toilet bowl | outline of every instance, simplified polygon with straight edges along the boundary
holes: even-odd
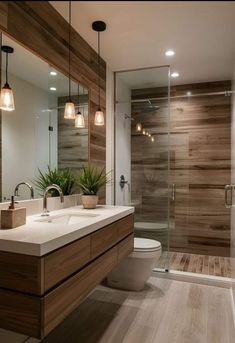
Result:
[[[161,255],[161,243],[155,240],[143,238],[134,238],[134,248],[133,252],[116,267],[110,273],[107,278],[107,282],[108,286],[122,289],[139,291],[143,289],[147,280],[151,275],[153,269],[156,263]]]

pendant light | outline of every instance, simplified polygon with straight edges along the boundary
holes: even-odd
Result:
[[[95,114],[94,125],[99,126],[103,126],[104,124],[104,114],[101,108],[100,101],[100,32],[102,32],[106,30],[106,23],[102,21],[96,21],[92,23],[92,27],[94,31],[98,32],[98,80],[99,98],[99,105],[97,110]]]
[[[142,130],[142,124],[141,123],[137,123],[136,126],[136,130],[137,132],[141,132]]]
[[[79,84],[78,87],[78,111],[75,117],[75,128],[85,128],[84,112],[84,106],[83,109],[83,115],[79,110]]]
[[[75,122],[75,128],[85,128],[85,123],[84,116],[79,110],[77,114],[76,113]],[[84,108],[83,111],[84,113]]]
[[[7,111],[11,111],[15,110],[14,101],[13,91],[12,90],[8,83],[8,54],[12,54],[14,51],[14,49],[12,47],[8,46],[2,46],[1,49],[2,52],[6,53],[6,80],[4,85],[1,89],[0,100],[0,109]]]
[[[75,106],[72,100],[71,99],[71,1],[69,1],[69,97],[65,104],[64,117],[66,119],[75,119]]]

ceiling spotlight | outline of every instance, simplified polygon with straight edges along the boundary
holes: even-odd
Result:
[[[169,56],[174,56],[175,54],[175,52],[171,49],[170,49],[166,51],[165,54],[166,56],[171,57]]]
[[[192,95],[191,91],[189,91],[185,94],[188,96],[191,96]]]
[[[51,92],[52,91],[56,91],[57,89],[54,87],[50,87]]]
[[[55,76],[57,75],[57,72],[53,71],[50,71],[50,75]]]
[[[173,72],[171,75],[171,77],[175,78],[179,77],[179,73],[177,72]]]

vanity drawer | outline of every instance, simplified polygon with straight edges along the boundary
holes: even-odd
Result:
[[[118,244],[118,263],[126,257],[133,251],[134,247],[134,234],[131,234]]]
[[[78,240],[48,255],[44,259],[44,292],[51,288],[77,271],[83,266],[89,262],[91,255],[91,251],[90,247],[91,243],[91,236],[86,237]]]
[[[44,329],[43,335],[46,335],[61,322],[82,302],[92,289],[94,289],[108,274],[117,264],[118,248],[119,247],[115,246],[90,264],[74,276],[69,279],[61,285],[44,297],[43,316]]]
[[[117,222],[118,236],[118,240],[120,240],[127,236],[128,235],[134,232],[134,216],[133,214],[125,217],[121,220]]]
[[[91,235],[91,258],[94,258],[111,247],[116,244],[118,240],[117,231],[117,225],[118,224],[114,223],[112,224],[107,226],[95,232]]]
[[[91,258],[94,258],[102,253],[130,234],[133,233],[134,225],[133,215],[129,215],[95,232],[91,235]]]

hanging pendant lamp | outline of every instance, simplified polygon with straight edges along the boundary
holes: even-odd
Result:
[[[98,80],[99,98],[99,105],[97,110],[95,114],[94,125],[99,126],[103,126],[104,124],[104,114],[101,108],[100,102],[100,32],[102,32],[106,30],[106,23],[102,21],[96,21],[92,23],[92,29],[98,33]]]
[[[15,110],[14,101],[13,91],[12,90],[8,83],[8,54],[12,54],[14,51],[14,49],[12,47],[8,46],[2,46],[1,49],[2,52],[6,53],[6,80],[4,85],[1,89],[0,100],[0,109],[7,111],[11,111]]]
[[[85,128],[84,112],[84,107],[83,110],[83,114],[80,112],[79,107],[79,84],[78,86],[78,111],[75,117],[75,128]]]
[[[75,119],[75,106],[72,100],[71,99],[71,1],[69,1],[69,97],[65,104],[64,117],[66,119]]]

